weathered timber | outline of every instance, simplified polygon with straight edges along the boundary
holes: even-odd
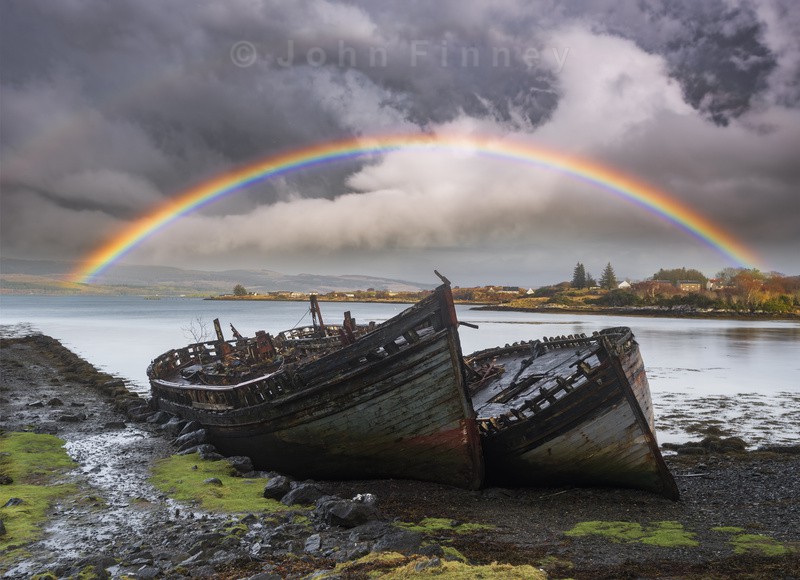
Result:
[[[224,357],[243,358],[243,348],[251,338],[226,346],[234,351],[224,356],[222,345],[205,343],[167,352],[154,360],[148,370],[154,402],[158,408],[198,422],[208,431],[212,443],[224,453],[250,456],[258,468],[278,470],[302,477],[339,478],[398,477],[433,481],[477,489],[483,481],[483,465],[476,419],[466,387],[463,360],[450,288],[445,283],[428,297],[381,325],[364,327],[360,334],[348,316],[340,329],[323,324],[317,303],[314,327],[306,333],[283,332],[276,337],[274,350],[263,355],[263,360],[247,360],[241,365],[264,370],[236,375],[236,366]],[[219,366],[225,368],[216,375],[213,371]],[[207,385],[209,377],[219,379]],[[236,376],[243,380],[224,380]]]
[[[573,336],[546,338],[540,343],[526,343],[478,352],[466,359],[474,369],[502,367],[503,372],[496,371],[484,378],[476,371],[470,388],[481,432],[488,479],[492,482],[507,485],[571,484],[624,486],[649,490],[673,499],[678,499],[677,487],[660,454],[655,436],[652,404],[644,366],[637,344],[628,328],[605,329],[591,337]]]

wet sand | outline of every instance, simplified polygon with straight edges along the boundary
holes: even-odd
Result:
[[[465,536],[446,529],[428,531],[429,540],[455,548],[473,563],[503,562],[534,565],[547,571],[550,578],[731,578],[800,577],[800,455],[797,447],[783,445],[769,451],[721,452],[698,446],[688,454],[670,454],[666,459],[678,483],[682,500],[674,502],[637,490],[582,488],[489,489],[473,492],[428,483],[390,480],[384,481],[319,482],[325,491],[345,497],[368,491],[378,496],[378,506],[386,518],[418,523],[422,518],[439,518],[493,526]],[[64,576],[89,564],[114,576],[134,562],[173,561],[177,565],[199,533],[214,531],[227,516],[194,512],[169,500],[146,482],[152,460],[174,453],[168,439],[155,425],[130,422],[125,410],[143,402],[130,396],[115,378],[100,372],[46,336],[1,340],[0,349],[2,428],[7,431],[30,430],[55,434],[67,441],[67,450],[80,465],[70,476],[82,486],[79,495],[54,506],[42,539],[28,548],[31,554],[25,561],[0,569],[8,577],[26,577],[49,570]],[[238,559],[212,572],[220,577],[249,577],[262,569],[279,570],[282,577],[299,577],[330,566],[330,562],[301,552],[285,561]],[[713,433],[725,436],[737,436],[735,425],[727,425],[722,433],[712,419],[721,409],[719,399],[691,401],[709,421],[696,420],[698,438]],[[157,570],[156,577],[183,577],[177,567]],[[357,568],[342,577],[365,577],[366,570]],[[47,404],[57,397],[63,405]]]

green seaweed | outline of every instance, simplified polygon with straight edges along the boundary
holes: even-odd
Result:
[[[733,537],[731,541],[735,554],[741,554],[751,552],[761,553],[767,556],[778,556],[790,553],[790,548],[770,537],[759,534],[741,534]]]
[[[291,509],[275,500],[262,497],[263,487],[252,484],[252,480],[229,476],[229,463],[223,460],[215,461],[202,461],[197,453],[180,456],[176,455],[156,461],[150,480],[153,485],[174,499],[196,505],[208,510],[230,513],[277,513],[289,511]],[[203,482],[211,478],[217,478],[223,485],[215,485]]]
[[[727,533],[736,534],[745,532],[744,528],[731,526],[721,526],[719,527],[714,527],[710,529],[713,531]]]
[[[436,578],[442,580],[472,580],[476,578],[490,578],[494,580],[546,580],[545,573],[529,565],[514,566],[509,564],[470,565],[459,561],[436,561],[426,558],[410,558],[394,552],[371,553],[357,560],[338,564],[329,572],[316,578],[339,577],[344,573],[359,574],[371,578],[393,579],[418,578]]]
[[[481,530],[491,530],[496,528],[492,525],[473,523],[457,523],[450,519],[446,518],[425,518],[418,523],[400,522],[395,523],[396,526],[412,531],[427,534],[432,534],[445,531],[452,532],[458,534],[469,534],[477,532]]]
[[[673,521],[666,521],[652,522],[644,526],[636,522],[614,521],[586,521],[577,524],[564,534],[571,537],[577,537],[589,535],[597,535],[606,537],[615,542],[626,543],[639,543],[662,547],[694,547],[700,544],[694,539],[695,534],[684,529],[681,523]]]
[[[495,580],[546,580],[547,576],[544,572],[530,565],[517,565],[492,563],[487,565],[472,565],[461,562],[447,561],[441,561],[435,563],[423,558],[414,560],[400,567],[385,571],[380,571],[376,576],[384,579],[427,578],[434,578],[442,580],[473,580],[477,578],[485,578]]]
[[[452,546],[443,545],[441,546],[443,553],[444,557],[451,560],[455,560],[463,563],[467,563],[468,559],[458,550]]]
[[[680,522],[672,521],[661,521],[659,522],[653,522],[646,531],[646,535],[641,539],[641,543],[651,545],[665,547],[695,547],[700,544],[694,539],[695,534],[685,530]]]
[[[25,555],[23,547],[38,538],[41,532],[40,526],[46,520],[47,512],[55,500],[77,492],[74,484],[59,482],[64,473],[75,466],[64,449],[64,441],[51,435],[22,432],[10,432],[0,435],[0,473],[11,478],[12,483],[3,486],[3,496],[22,499],[22,504],[2,508],[2,517],[6,532],[0,539],[0,565],[6,565]]]
[[[791,552],[791,548],[783,544],[768,536],[760,534],[747,534],[743,528],[735,527],[716,527],[711,529],[714,531],[732,534],[730,542],[736,554],[755,553],[759,553],[768,556],[778,556],[785,555]]]

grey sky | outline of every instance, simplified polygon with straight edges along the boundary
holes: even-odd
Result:
[[[796,275],[800,267],[800,8],[790,0],[637,3],[481,2],[336,2],[330,1],[136,2],[10,0],[0,4],[0,239],[4,257],[77,260],[125,225],[187,187],[252,159],[330,139],[390,132],[455,132],[515,139],[592,159],[654,184],[709,217],[763,256],[762,267]],[[678,228],[603,191],[559,175],[476,156],[441,153],[424,155],[403,153],[311,169],[251,187],[186,218],[149,239],[126,259],[133,263],[212,268],[257,267],[289,272],[358,273],[426,280],[436,266],[457,283],[542,284],[567,279],[578,260],[596,275],[609,260],[621,277],[643,278],[661,267],[696,267],[710,274],[732,263]]]

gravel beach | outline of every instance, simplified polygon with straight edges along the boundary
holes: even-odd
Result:
[[[666,456],[682,495],[677,503],[637,490],[564,487],[467,491],[429,483],[397,480],[375,481],[316,482],[323,493],[346,498],[365,493],[374,494],[383,521],[450,522],[421,531],[428,543],[448,547],[474,564],[494,563],[529,564],[544,570],[550,578],[800,578],[800,447],[783,445],[752,451],[732,450],[717,443],[722,440],[712,428],[701,441]],[[272,552],[253,558],[254,525],[237,542],[227,539],[226,557],[215,564],[211,557],[194,567],[192,548],[204,534],[212,536],[231,521],[227,514],[209,513],[174,502],[147,482],[153,461],[177,452],[162,425],[131,420],[130,409],[140,408],[144,401],[126,392],[120,380],[100,372],[47,336],[1,339],[0,427],[4,432],[29,431],[54,434],[67,442],[67,451],[79,466],[68,476],[80,484],[77,496],[55,503],[40,540],[28,547],[25,560],[0,565],[0,573],[11,579],[49,572],[55,577],[69,577],[90,566],[99,577],[148,577],[299,578],[331,568],[335,560],[308,546],[312,536],[335,537],[335,526],[310,530],[295,554]],[[365,578],[373,566],[363,565],[337,573],[339,578]],[[458,533],[460,523],[479,524],[472,533]],[[267,522],[254,516],[262,537]],[[9,500],[0,485],[0,505]],[[406,555],[409,561],[424,552]]]

